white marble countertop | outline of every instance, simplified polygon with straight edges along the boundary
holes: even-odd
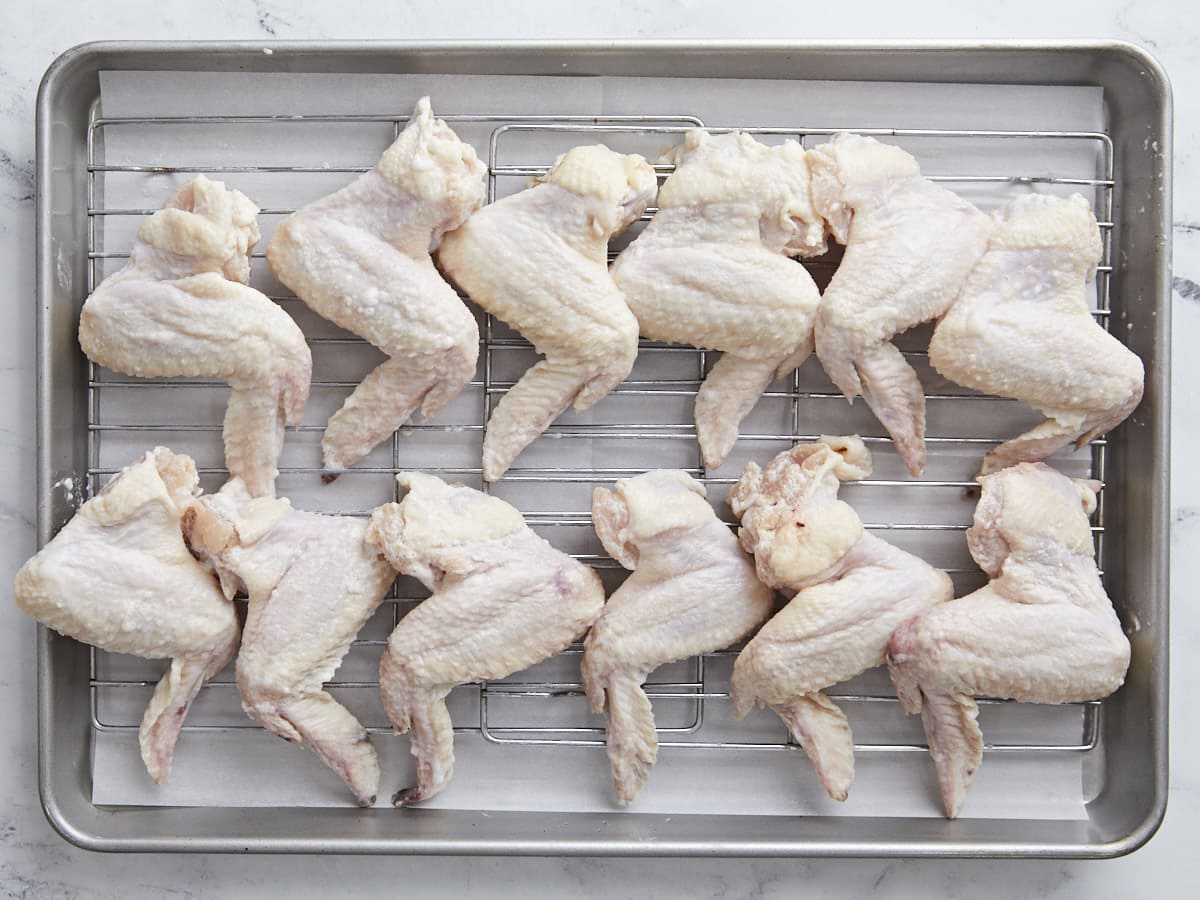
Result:
[[[34,548],[34,104],[38,80],[54,58],[74,44],[109,39],[560,38],[884,39],[1113,38],[1139,43],[1158,57],[1172,79],[1175,97],[1174,253],[1174,346],[1186,349],[1190,337],[1200,338],[1200,166],[1194,148],[1200,141],[1200,20],[1186,3],[1137,4],[1122,0],[986,3],[929,2],[917,13],[897,4],[851,0],[830,4],[640,2],[476,3],[455,2],[337,3],[215,0],[211,5],[171,0],[114,0],[106,5],[65,0],[52,11],[9,3],[0,13],[0,300],[14,317],[0,333],[0,577],[5,585]],[[1030,861],[877,861],[603,860],[101,855],[71,847],[50,828],[39,806],[36,774],[34,628],[9,602],[0,607],[0,757],[0,895],[21,897],[262,896],[322,897],[351,887],[362,894],[396,890],[412,896],[562,896],[585,889],[589,896],[784,897],[806,891],[828,897],[871,895],[1071,897],[1180,896],[1200,827],[1196,795],[1200,756],[1191,750],[1200,738],[1191,700],[1200,687],[1200,614],[1189,602],[1187,586],[1200,580],[1200,556],[1172,553],[1171,759],[1170,802],[1164,825],[1146,847],[1123,859],[1102,862]],[[1178,463],[1172,473],[1173,550],[1195,546],[1200,535],[1200,478]],[[1187,388],[1198,373],[1195,355],[1175,353],[1174,459],[1183,460],[1200,423]]]

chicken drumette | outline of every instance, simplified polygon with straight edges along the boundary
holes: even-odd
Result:
[[[982,589],[913,617],[896,630],[887,649],[888,666],[899,696],[909,713],[920,712],[939,779],[946,815],[955,819],[983,755],[975,695],[1039,703],[1069,703],[1103,698],[1123,684],[1131,649],[1097,572],[1089,515],[1094,510],[1099,482],[1070,479],[1042,464],[1022,463],[981,478],[982,494],[966,539],[972,556],[992,580]]]
[[[417,758],[417,784],[394,795],[393,804],[400,806],[427,800],[445,787],[453,771],[453,728],[444,698],[459,684],[501,678],[555,655],[584,633],[600,613],[605,595],[596,572],[557,550],[529,529],[520,513],[506,502],[462,485],[449,485],[432,475],[401,473],[396,480],[409,491],[401,502],[380,506],[371,516],[367,535],[397,570],[420,580],[434,593],[404,617],[390,637],[380,667],[380,682],[384,707],[396,731],[410,733],[412,753]]]
[[[893,629],[912,615],[952,597],[951,581],[944,572],[868,533],[851,506],[836,498],[841,482],[863,480],[870,473],[871,457],[858,436],[823,438],[780,454],[763,470],[752,462],[730,494],[730,505],[743,524],[738,535],[743,547],[754,554],[759,578],[793,598],[758,633],[737,657],[730,686],[735,715],[745,716],[756,703],[774,709],[811,760],[821,782],[832,799],[845,800],[853,777],[853,740],[846,716],[822,691],[882,663]]]
[[[753,563],[705,499],[704,487],[680,470],[661,470],[618,481],[614,492],[597,488],[593,496],[593,523],[608,554],[633,572],[612,596],[586,638],[582,667],[584,686],[593,710],[607,713],[607,746],[618,801],[623,805],[632,801],[644,786],[657,755],[657,740],[650,701],[641,686],[648,674],[660,665],[729,646],[761,624],[770,614],[774,593],[757,579]]]
[[[277,460],[282,449],[285,424],[298,425],[308,398],[312,361],[303,333],[283,310],[258,291],[246,286],[250,271],[249,252],[258,239],[257,208],[241,193],[200,175],[140,226],[127,266],[104,280],[84,303],[78,334],[82,349],[94,363],[134,376],[211,376],[225,380],[232,386],[224,423],[225,460],[231,476],[241,478],[254,496],[273,496]]]
[[[373,168],[346,187],[299,210],[276,228],[266,254],[273,273],[319,315],[373,343],[390,357],[364,379],[329,421],[322,445],[325,465],[335,470],[353,465],[402,425],[419,406],[426,418],[438,412],[468,384],[476,369],[479,336],[474,317],[434,266],[430,256],[446,233],[460,226],[485,201],[484,166],[444,122],[433,117],[428,98],[421,98],[402,133]]]
[[[166,783],[176,742],[190,705],[202,686],[232,659],[238,645],[239,629],[234,608],[222,593],[215,579],[189,552],[181,533],[181,515],[199,492],[196,468],[190,458],[159,447],[117,475],[34,557],[17,572],[14,589],[17,605],[26,613],[56,631],[105,650],[148,658],[172,658],[169,670],[157,686],[138,731],[142,758],[155,783]]]
[[[546,175],[538,177],[530,188],[486,206],[444,239],[437,257],[444,270],[477,304],[515,328],[544,356],[503,397],[488,421],[483,447],[483,471],[486,481],[498,480],[521,451],[531,443],[572,403],[577,411],[586,410],[603,398],[630,373],[637,354],[638,325],[607,269],[607,243],[639,217],[656,194],[657,181],[653,171],[641,156],[619,154],[598,145],[577,147],[560,157]]]

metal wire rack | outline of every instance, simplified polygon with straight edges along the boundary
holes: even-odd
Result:
[[[849,408],[812,362],[765,392],[763,415],[747,419],[737,453],[721,470],[708,470],[700,459],[689,407],[711,360],[704,351],[643,341],[641,357],[658,361],[651,376],[636,371],[588,416],[561,418],[494,489],[523,510],[529,523],[553,543],[600,570],[611,590],[622,570],[601,551],[590,530],[590,489],[657,466],[684,468],[720,500],[747,458],[762,460],[819,432],[858,431],[876,453],[878,476],[843,489],[872,529],[915,549],[951,573],[960,591],[983,583],[960,539],[973,507],[971,472],[987,448],[1022,429],[1029,416],[1017,403],[978,395],[938,381],[928,368],[920,334],[900,347],[925,379],[930,413],[930,478],[910,481],[890,458],[890,442],[862,405]],[[326,398],[292,434],[280,466],[281,488],[299,507],[359,515],[395,495],[394,473],[413,467],[484,487],[476,460],[491,407],[533,356],[529,344],[492,317],[481,317],[480,371],[459,404],[438,420],[406,425],[389,443],[340,479],[362,488],[334,495],[322,488],[316,446],[328,414],[358,382],[343,372],[346,359],[373,367],[372,350],[358,338],[307,321],[301,303],[277,285],[264,281],[261,262],[254,282],[302,322],[314,352],[313,398]],[[229,116],[141,118],[106,117],[94,109],[87,140],[89,292],[127,258],[137,221],[157,208],[114,201],[113,178],[144,179],[146,196],[166,196],[181,176],[204,172],[241,188],[246,180],[365,172],[375,160],[369,154],[360,165],[210,163],[197,161],[237,129],[384,127],[395,137],[408,119],[403,116]],[[214,487],[224,474],[219,453],[224,384],[206,379],[132,379],[91,367],[87,384],[88,480],[81,502],[138,453],[160,442],[197,457],[202,476]],[[1070,170],[940,170],[928,166],[928,176],[988,205],[1025,190],[1090,191],[1104,241],[1093,315],[1107,327],[1113,255],[1113,145],[1103,132],[903,130],[864,127],[847,129],[936,150],[943,157],[1011,146],[1070,146],[1077,161]],[[495,743],[579,746],[603,746],[604,725],[581,704],[577,645],[535,671],[457,691],[452,709],[458,730]],[[457,115],[442,118],[487,153],[489,201],[544,173],[553,159],[545,147],[598,141],[631,146],[650,155],[704,122],[687,115],[621,117]],[[727,727],[727,669],[736,647],[665,668],[646,685],[660,719],[661,747],[797,750],[780,724],[741,739]],[[375,695],[374,664],[390,630],[425,593],[413,582],[401,578],[378,615],[363,631],[330,687],[380,739],[390,733]],[[93,728],[98,732],[133,731],[162,668],[93,650],[90,674]],[[873,726],[868,710],[883,709],[897,722],[905,719],[885,679],[868,677],[828,692],[852,717],[859,752],[924,751],[918,725],[899,732]],[[1016,726],[987,751],[1086,752],[1099,743],[1103,705],[1094,702],[1059,708],[1052,739]],[[106,139],[122,128],[195,129],[180,159],[109,161]],[[225,675],[202,690],[184,731],[200,732],[258,727],[241,714],[231,679]],[[1065,463],[1074,473],[1104,479],[1106,442],[1100,438]],[[740,128],[767,141],[792,139],[811,144],[834,129],[789,126]],[[837,252],[805,264],[821,285],[836,267]],[[1093,529],[1102,562],[1105,520],[1102,496]],[[260,211],[265,228],[294,209],[267,205]],[[983,715],[1003,717],[1014,704],[983,700]],[[526,142],[540,147],[541,157],[515,159]],[[660,179],[672,168],[658,165]]]

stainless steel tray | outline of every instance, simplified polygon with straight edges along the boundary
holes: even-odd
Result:
[[[75,342],[78,310],[91,285],[121,261],[131,225],[165,193],[157,179],[203,170],[231,180],[297,166],[237,158],[237,141],[220,135],[221,126],[281,125],[268,116],[113,118],[99,107],[101,71],[456,75],[673,78],[682,97],[691,78],[719,78],[763,89],[741,114],[716,121],[693,108],[649,108],[592,118],[565,104],[533,112],[455,110],[454,127],[483,134],[494,194],[506,192],[547,163],[544,143],[604,140],[644,151],[670,143],[691,123],[754,129],[767,139],[819,137],[829,126],[880,132],[911,145],[922,162],[971,158],[983,168],[925,170],[986,202],[1029,187],[1090,192],[1108,237],[1096,294],[1097,316],[1143,357],[1147,372],[1146,398],[1130,422],[1062,464],[1107,480],[1095,532],[1106,583],[1134,643],[1133,663],[1125,687],[1105,702],[1047,711],[1030,729],[1004,719],[1016,705],[996,705],[985,769],[1011,759],[1009,778],[1027,761],[1068,754],[1082,760],[1086,818],[968,818],[955,822],[878,810],[840,816],[815,800],[794,816],[659,803],[652,813],[572,806],[571,798],[522,810],[511,805],[398,811],[304,804],[280,808],[216,807],[194,798],[173,806],[94,803],[97,748],[132,737],[141,695],[155,670],[103,655],[42,630],[39,648],[40,789],[47,816],[70,841],[95,849],[618,855],[743,855],[1114,856],[1139,847],[1161,822],[1167,794],[1167,642],[1170,102],[1167,78],[1146,53],[1124,44],[855,45],[849,44],[276,44],[257,44],[93,44],[63,54],[43,80],[38,103],[39,541],[47,541],[85,495],[136,452],[160,441],[197,455],[211,485],[219,482],[219,387],[202,382],[136,384],[90,367]],[[712,473],[699,466],[687,417],[705,354],[648,345],[648,361],[593,417],[561,422],[500,486],[552,541],[603,567],[586,527],[590,487],[656,464],[691,468],[721,495],[742,461],[765,458],[798,436],[837,429],[883,434],[861,408],[841,405],[813,363],[770,391],[732,463]],[[323,395],[283,461],[281,492],[348,512],[386,497],[395,468],[418,465],[469,481],[479,476],[473,456],[492,397],[505,390],[529,350],[497,323],[485,322],[482,372],[456,414],[416,429],[341,481],[359,486],[320,495],[311,451],[323,421],[322,409],[372,357],[364,347],[322,327],[290,300],[319,356],[315,397]],[[851,498],[874,527],[951,569],[960,589],[978,582],[960,545],[972,502],[964,491],[983,446],[1014,430],[1022,412],[937,382],[926,368],[931,408],[931,472],[922,482],[909,483],[878,439],[876,477]],[[455,719],[476,760],[496,767],[549,754],[569,759],[538,787],[552,795],[565,771],[606,769],[598,723],[565,706],[578,700],[569,658],[470,693]],[[679,765],[695,780],[721,765],[724,778],[748,764],[775,773],[774,791],[807,774],[787,740],[759,724],[740,731],[725,720],[722,675],[727,653],[655,675],[653,693],[663,701],[664,753],[655,780]],[[994,85],[1094,86],[1102,90],[1098,128],[1065,130],[1039,120],[1028,126],[931,127],[912,104],[888,107],[896,83],[938,100],[937,86],[974,85],[984,106]],[[861,756],[885,765],[925,758],[914,719],[899,736],[864,712],[879,707],[898,720],[883,679],[868,677],[840,691],[854,721]],[[195,142],[170,159],[108,158],[109,135],[122,126],[202,125],[231,156],[194,156]],[[208,712],[199,703],[181,740],[206,746],[254,739],[226,686],[214,685]],[[803,108],[817,81],[852,84],[872,102],[849,102],[834,120],[816,121]],[[292,116],[287,128],[347,124],[398,128],[407,108],[385,115]],[[357,643],[338,690],[372,687],[352,678],[381,640],[371,632]],[[122,205],[108,178],[146,176],[146,204]],[[418,595],[402,581],[378,626],[381,633]],[[1015,144],[1038,163],[1019,171],[1003,166]],[[582,466],[569,454],[595,442],[606,451]],[[393,742],[376,713],[363,709],[379,743]],[[312,168],[337,175],[371,164],[364,160]],[[422,464],[412,447],[462,456]],[[266,200],[265,220],[288,212]],[[922,336],[903,346],[919,361]],[[139,391],[133,407],[112,399]]]

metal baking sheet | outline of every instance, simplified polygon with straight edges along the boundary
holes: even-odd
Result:
[[[1154,829],[1165,803],[1167,276],[1169,106],[1165,81],[1149,59],[1125,46],[939,48],[771,47],[380,47],[97,45],[65,55],[47,75],[39,107],[41,539],[46,540],[87,492],[148,445],[161,442],[196,456],[211,488],[219,484],[222,387],[204,383],[150,384],[89,368],[74,342],[77,311],[90,286],[121,264],[139,217],[196,170],[243,189],[264,208],[264,233],[295,205],[333,189],[373,162],[420,92],[488,159],[494,195],[510,192],[567,146],[597,140],[651,155],[695,122],[815,141],[830,128],[881,131],[919,156],[925,170],[986,208],[1024,190],[1085,193],[1105,226],[1106,254],[1094,300],[1098,314],[1147,361],[1147,398],[1129,425],[1059,464],[1073,474],[1096,471],[1108,481],[1096,534],[1108,585],[1135,643],[1129,683],[1109,701],[1070,708],[987,705],[982,719],[990,749],[964,820],[941,821],[917,720],[902,717],[878,671],[840,688],[859,743],[859,776],[849,804],[840,807],[818,796],[803,758],[767,716],[734,726],[722,697],[728,655],[666,668],[652,676],[664,747],[650,789],[633,811],[616,811],[609,800],[601,727],[577,696],[577,654],[494,684],[455,693],[460,764],[453,787],[428,810],[351,809],[318,763],[262,733],[242,717],[229,685],[208,687],[188,721],[171,787],[160,792],[137,769],[134,732],[156,665],[96,653],[43,633],[40,680],[43,799],[52,821],[76,843],[108,849],[335,850],[373,852],[1110,855],[1136,847]],[[701,353],[650,345],[630,380],[589,415],[564,417],[495,490],[519,506],[547,538],[620,578],[591,536],[586,513],[591,486],[656,465],[694,469],[718,502],[746,459],[764,460],[798,436],[835,431],[883,434],[863,408],[840,402],[814,362],[772,389],[743,429],[750,433],[722,470],[702,471],[690,429],[690,405],[705,359]],[[530,350],[497,323],[484,323],[485,351],[477,383],[440,417],[402,434],[329,489],[320,486],[316,446],[327,414],[378,355],[307,313],[258,264],[255,283],[294,312],[314,344],[315,402],[285,451],[280,489],[302,507],[358,513],[390,497],[396,467],[437,468],[448,477],[477,483],[479,441],[487,405],[528,365]],[[887,537],[951,569],[960,591],[980,583],[960,539],[974,503],[964,490],[985,445],[1030,420],[1020,404],[983,400],[939,381],[925,365],[933,454],[925,480],[909,484],[885,440],[874,441],[876,475],[847,496]],[[373,664],[391,622],[421,595],[402,580],[380,619],[368,626],[338,675],[335,691],[371,725],[384,762],[385,787],[408,774],[407,739],[389,736],[372,690]],[[919,365],[926,331],[901,342]],[[818,281],[832,270],[833,260],[813,266]]]

